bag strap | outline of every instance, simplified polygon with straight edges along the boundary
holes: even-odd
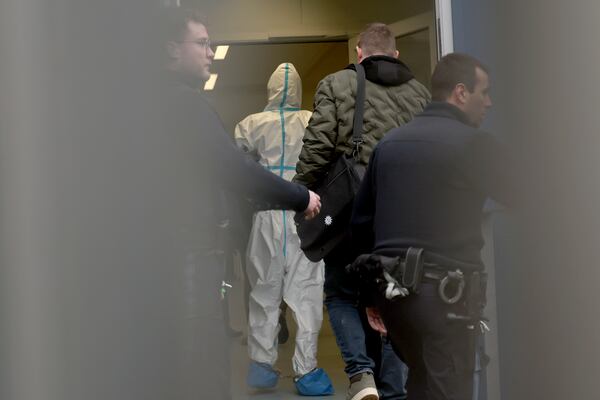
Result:
[[[364,68],[359,62],[354,64],[357,76],[357,91],[355,103],[355,109],[353,123],[353,133],[352,137],[353,151],[353,157],[357,160],[360,149],[360,145],[364,142],[363,135],[363,121],[365,97],[365,73]]]

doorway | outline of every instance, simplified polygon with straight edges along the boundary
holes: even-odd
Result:
[[[303,81],[303,95],[302,108],[312,111],[314,94],[319,81],[329,74],[344,68],[355,59],[356,33],[325,40],[312,38],[308,41],[301,37],[286,37],[275,41],[269,40],[236,41],[230,40],[221,43],[230,45],[226,61],[214,61],[212,70],[219,75],[214,91],[205,94],[217,110],[228,131],[232,134],[236,124],[248,115],[262,111],[267,103],[266,85],[270,75],[279,63],[290,62],[294,64]],[[431,10],[424,12],[419,8],[419,13],[399,20],[386,21],[396,35],[396,42],[402,61],[406,63],[418,79],[429,87],[429,77],[437,59],[437,41],[435,25],[435,13]],[[290,339],[285,345],[280,346],[277,366],[282,373],[278,389],[272,392],[249,392],[244,384],[248,362],[247,349],[242,339],[234,339],[232,386],[234,400],[259,399],[290,399],[301,398],[295,394],[291,359],[294,349],[293,341],[295,326],[293,319],[288,311],[287,319],[290,330]],[[319,341],[319,366],[324,368],[332,378],[336,392],[332,400],[344,398],[348,382],[343,370],[344,366],[325,313]],[[245,283],[241,277],[233,286],[230,307],[231,325],[234,330],[246,332]],[[244,248],[243,239],[239,244],[240,250],[236,261],[238,270],[243,270]],[[362,23],[353,31],[358,32],[366,23]],[[246,216],[246,224],[249,231],[250,217]]]

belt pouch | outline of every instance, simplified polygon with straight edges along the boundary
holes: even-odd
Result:
[[[468,309],[468,315],[472,318],[478,319],[482,316],[486,301],[487,275],[486,273],[478,272],[473,272],[467,276],[467,290],[466,305]]]
[[[423,266],[424,262],[423,255],[423,248],[408,248],[404,262],[404,270],[402,275],[401,284],[411,292],[418,293],[420,284],[423,278]]]

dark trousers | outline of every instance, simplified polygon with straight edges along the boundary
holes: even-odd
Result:
[[[419,295],[412,294],[406,298],[397,298],[390,301],[380,300],[380,309],[394,349],[408,365],[409,373],[407,384],[408,400],[472,400],[476,330],[468,328],[467,323],[448,320],[446,316],[449,312],[464,314],[464,309],[459,305],[448,305],[442,302],[437,293],[437,286],[432,283],[423,283]]]
[[[181,251],[180,269],[173,269],[178,272],[177,279],[178,291],[181,295],[179,302],[179,320],[176,328],[179,332],[178,343],[178,380],[175,384],[178,389],[178,395],[172,398],[179,400],[196,400],[200,399],[223,400],[230,400],[230,343],[223,315],[223,301],[220,294],[221,284],[224,277],[223,270],[224,266],[221,257],[193,249],[186,248]]]

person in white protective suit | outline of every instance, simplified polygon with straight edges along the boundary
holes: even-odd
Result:
[[[280,304],[283,299],[292,311],[298,327],[296,335],[293,363],[296,388],[301,395],[328,395],[334,392],[331,382],[324,370],[317,367],[317,349],[318,335],[322,324],[324,267],[323,262],[315,263],[308,260],[301,251],[292,212],[280,211],[265,211],[256,213],[248,246],[248,276],[252,290],[249,297],[249,322],[248,347],[250,362],[247,379],[248,386],[255,388],[271,388],[277,385],[279,374],[274,367],[278,354],[278,342]],[[268,104],[263,112],[248,116],[236,126],[235,137],[237,144],[248,153],[253,153],[262,165],[287,180],[291,180],[295,174],[295,168],[302,145],[302,140],[311,112],[300,109],[301,101],[301,80],[294,66],[284,62],[275,69],[268,82]]]

